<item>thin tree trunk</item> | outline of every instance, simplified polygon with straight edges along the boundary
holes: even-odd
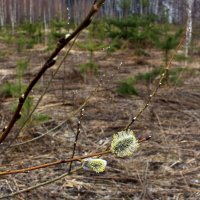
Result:
[[[16,32],[15,31],[15,14],[14,7],[12,3],[12,2],[13,1],[9,2],[9,6],[10,18],[11,21],[12,33]]]
[[[143,2],[144,1],[140,0],[140,14],[142,17],[143,13]]]
[[[4,0],[2,0],[0,6],[0,25],[3,26],[4,26],[5,20],[4,7]]]
[[[33,21],[33,4],[32,0],[30,0],[29,11],[29,22],[32,23]]]
[[[191,44],[192,36],[192,12],[194,1],[195,0],[187,0],[188,5],[187,10],[187,24],[186,37],[185,52],[185,56],[188,57],[190,44]]]

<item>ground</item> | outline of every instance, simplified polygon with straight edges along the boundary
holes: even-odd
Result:
[[[131,158],[121,159],[111,156],[104,157],[109,163],[104,173],[96,174],[91,172],[80,170],[71,175],[51,184],[21,194],[10,199],[46,199],[50,200],[73,199],[143,199],[180,200],[184,199],[191,200],[200,199],[200,154],[199,136],[200,120],[200,99],[199,58],[196,57],[186,65],[189,69],[194,69],[195,73],[186,76],[180,85],[165,85],[161,87],[151,103],[141,116],[131,127],[139,139],[151,135],[152,139],[141,144],[141,148]],[[100,65],[97,75],[90,73],[82,75],[77,68],[78,64],[85,62],[88,57],[87,52],[74,47],[56,76],[35,113],[44,113],[49,116],[49,120],[43,123],[30,125],[21,132],[18,138],[0,157],[0,171],[23,168],[69,158],[72,153],[79,115],[80,108],[84,107],[84,114],[81,124],[80,134],[77,145],[76,155],[81,155],[106,149],[110,143],[113,134],[124,129],[129,122],[145,103],[152,90],[156,87],[157,81],[149,85],[142,83],[137,84],[139,96],[121,96],[116,93],[116,88],[119,81],[125,78],[135,75],[140,72],[145,72],[163,63],[163,54],[157,50],[150,48],[148,56],[136,56],[134,49],[120,50],[109,55],[103,50],[95,53],[95,61]],[[24,80],[27,84],[35,75],[43,64],[49,53],[44,51],[42,46],[37,46],[33,49],[17,53],[15,46],[0,43],[0,51],[4,52],[0,58],[0,84],[16,79],[16,62],[23,58],[29,58],[29,68],[25,75]],[[0,176],[0,197],[48,180],[67,172],[68,167],[65,163],[51,167],[14,175]],[[9,105],[17,99],[1,95],[0,108],[0,127],[2,128],[11,120],[12,112]],[[36,102],[56,68],[57,65],[47,71],[31,94]],[[1,146],[1,152],[15,135],[20,126],[16,126],[7,139]],[[174,61],[172,67],[185,66],[185,62]],[[58,56],[58,62],[63,55],[64,51]],[[75,163],[73,168],[79,167],[79,163]],[[15,146],[18,142],[23,144]]]

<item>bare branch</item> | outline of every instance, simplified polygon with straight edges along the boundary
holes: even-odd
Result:
[[[49,167],[60,164],[67,163],[71,163],[75,161],[80,162],[82,162],[83,159],[95,157],[100,157],[104,155],[112,154],[112,152],[109,148],[108,150],[106,150],[99,152],[89,154],[80,156],[78,156],[64,160],[60,160],[49,163],[44,164],[30,167],[21,169],[13,170],[11,170],[0,172],[0,176],[12,174],[22,173],[26,173],[31,171],[44,168]],[[143,138],[138,140],[139,143],[142,143],[151,139],[151,136],[147,136],[149,137]]]
[[[95,4],[94,4],[86,17],[81,24],[77,27],[75,31],[69,35],[62,37],[59,41],[56,48],[47,60],[41,69],[33,80],[31,81],[26,90],[21,96],[19,99],[18,105],[12,118],[8,126],[4,128],[0,137],[0,144],[5,140],[16,122],[20,117],[20,113],[24,104],[26,99],[33,88],[41,77],[46,71],[48,69],[53,66],[56,62],[56,60],[57,56],[62,49],[78,34],[90,24],[92,20],[92,16],[98,11],[101,6],[105,1],[106,0],[97,0]]]
[[[73,158],[75,154],[77,144],[80,132],[81,122],[83,117],[83,113],[84,109],[82,107],[80,114],[77,124],[77,131],[74,143],[72,154],[71,158]],[[70,174],[72,167],[72,162],[70,162],[70,164],[68,172]]]
[[[171,67],[173,61],[179,49],[182,47],[185,40],[185,33],[180,40],[180,41],[177,47],[176,48],[176,49],[172,55],[171,58],[167,64],[164,70],[164,71],[161,76],[158,84],[152,93],[153,94],[150,94],[148,99],[146,103],[144,105],[138,112],[135,117],[133,117],[131,121],[125,128],[125,130],[129,129],[132,124],[138,119],[149,105],[149,104],[152,100],[152,98],[156,95],[158,90],[162,85],[165,78],[168,72],[170,67]]]
[[[112,153],[111,152],[110,150],[106,151],[96,153],[92,153],[87,155],[81,156],[76,157],[64,160],[61,160],[50,163],[40,165],[27,168],[20,169],[16,170],[10,170],[2,172],[0,172],[0,176],[5,175],[12,174],[23,173],[27,173],[27,172],[39,169],[48,167],[56,165],[65,163],[69,163],[75,161],[81,162],[83,159],[92,157],[101,156],[108,154]]]

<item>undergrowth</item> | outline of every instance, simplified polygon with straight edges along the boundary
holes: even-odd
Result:
[[[120,95],[138,95],[139,91],[135,88],[135,84],[139,81],[150,83],[157,79],[154,89],[148,97],[145,103],[133,117],[130,111],[130,121],[123,122],[126,124],[122,130],[113,133],[109,140],[108,145],[106,149],[101,149],[97,152],[92,148],[90,153],[75,156],[78,141],[79,137],[83,114],[83,108],[87,103],[87,98],[79,108],[80,114],[77,123],[77,129],[75,132],[71,157],[59,160],[57,157],[53,162],[17,169],[7,170],[0,172],[0,176],[11,174],[24,173],[60,164],[69,164],[69,168],[68,172],[58,177],[23,190],[16,193],[14,192],[5,197],[11,197],[17,194],[32,190],[39,187],[49,184],[67,176],[74,172],[81,170],[92,171],[90,172],[101,173],[105,171],[111,155],[118,159],[131,157],[145,141],[149,140],[151,136],[142,137],[140,139],[136,137],[134,131],[130,129],[133,124],[143,113],[149,105],[160,87],[164,85],[166,80],[172,83],[178,82],[181,69],[171,69],[172,62],[177,51],[181,48],[183,41],[183,37],[179,31],[171,35],[168,30],[161,34],[155,21],[155,16],[128,16],[120,20],[108,19],[105,25],[103,23],[96,32],[94,29],[90,32],[100,38],[100,43],[90,38],[82,43],[78,41],[77,46],[89,52],[89,60],[79,67],[82,73],[92,73],[96,74],[98,71],[98,65],[96,64],[94,52],[109,46],[110,52],[118,48],[122,48],[120,44],[124,42],[133,45],[139,49],[146,46],[155,44],[165,52],[165,66],[161,68],[155,68],[148,72],[138,74],[134,77],[129,77],[119,82],[116,92]],[[31,117],[29,122],[38,125],[39,121],[48,120],[48,116],[35,114],[31,112],[33,107],[34,101],[30,94],[34,86],[38,84],[38,81],[44,73],[58,62],[57,57],[62,49],[73,40],[67,51],[62,58],[52,77],[52,80],[68,55],[79,33],[86,28],[91,23],[93,15],[99,10],[105,0],[96,0],[88,15],[85,19],[75,31],[69,34],[63,35],[63,27],[67,24],[64,22],[52,22],[53,27],[50,37],[54,40],[58,39],[57,46],[28,86],[24,84],[24,78],[29,62],[25,60],[18,62],[16,71],[17,79],[15,83],[5,83],[2,87],[1,91],[3,95],[7,97],[18,98],[17,104],[12,118],[8,125],[3,128],[0,139],[1,144],[6,140],[13,126],[21,120],[23,124],[28,124],[27,118]],[[41,41],[42,31],[34,25],[27,23],[22,28],[28,31],[20,34],[27,36],[26,34],[30,35],[29,43],[23,41],[20,37],[16,43],[18,46],[17,48],[20,52],[26,44],[26,48],[31,48],[39,41]],[[124,13],[129,13],[128,7],[130,2],[127,0],[121,5]],[[107,43],[113,39],[113,43],[109,44],[103,42],[108,37]],[[47,91],[48,85],[41,96],[41,100]],[[169,54],[172,49],[175,49],[171,57]],[[76,163],[76,168],[72,168],[72,163]],[[65,27],[64,32],[69,28]],[[103,37],[106,32],[107,37]],[[158,38],[158,34],[162,35]],[[144,7],[146,6],[144,1]],[[102,157],[106,155],[106,158]]]

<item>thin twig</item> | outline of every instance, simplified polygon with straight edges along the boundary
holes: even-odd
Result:
[[[84,109],[81,109],[80,115],[77,123],[77,132],[75,138],[73,149],[71,158],[73,158],[75,154],[77,143],[80,132],[81,121],[82,121]],[[69,167],[68,173],[70,174],[72,167],[72,162],[70,162]]]
[[[89,154],[75,157],[74,158],[70,158],[65,160],[60,160],[49,163],[44,164],[30,167],[16,170],[11,170],[0,172],[0,176],[5,175],[21,173],[26,173],[35,170],[52,166],[65,163],[70,163],[75,161],[82,162],[83,159],[87,158],[96,157],[100,157],[104,155],[111,154],[112,154],[112,152],[109,148],[108,150],[106,150],[99,152]],[[146,141],[150,139],[151,137],[152,136],[148,136],[148,137],[140,139],[139,140],[138,142],[141,143]]]
[[[30,83],[24,93],[19,97],[19,101],[16,109],[11,120],[8,125],[9,126],[4,127],[0,137],[0,144],[5,140],[13,127],[18,119],[21,117],[20,113],[25,101],[32,90],[33,88],[44,73],[51,67],[56,63],[57,56],[59,53],[71,40],[91,23],[93,15],[98,11],[101,6],[105,1],[106,0],[97,0],[93,5],[91,9],[86,17],[81,24],[77,27],[75,31],[69,35],[62,37],[59,41],[56,48],[47,60],[41,69],[36,76]]]
[[[64,174],[63,174],[55,178],[48,181],[43,182],[33,186],[27,188],[16,192],[10,194],[5,196],[0,197],[0,199],[3,199],[13,197],[20,194],[27,192],[31,192],[29,191],[36,189],[40,187],[45,186],[49,184],[53,183],[64,178],[70,174],[66,173]],[[76,169],[72,171],[70,172],[73,173],[82,169],[82,167]]]
[[[184,41],[185,41],[185,34],[184,34],[176,48],[170,59],[165,68],[163,73],[162,73],[158,84],[152,93],[153,94],[150,94],[147,101],[144,105],[138,112],[135,117],[133,117],[131,121],[125,128],[125,130],[129,129],[130,127],[141,115],[149,105],[149,104],[152,100],[152,98],[156,95],[158,90],[161,86],[162,85],[165,78],[167,74],[178,51],[182,46]]]
[[[48,135],[57,129],[65,124],[68,120],[65,120],[62,122],[61,123],[50,130],[49,130],[46,132],[38,136],[26,141],[12,145],[11,147],[15,147],[27,144],[28,143],[35,141],[47,135]]]
[[[79,156],[72,158],[64,160],[61,160],[50,163],[40,165],[26,168],[15,170],[10,170],[2,172],[0,172],[0,176],[4,175],[13,174],[21,173],[25,173],[35,170],[48,167],[56,165],[65,163],[69,163],[75,161],[81,162],[83,159],[92,157],[101,156],[108,154],[109,154],[112,152],[109,150],[101,152],[100,152],[88,154],[88,155]]]
[[[34,107],[29,115],[23,124],[20,128],[15,134],[14,138],[12,138],[12,140],[7,144],[9,145],[6,145],[0,153],[1,154],[2,154],[11,146],[25,126],[30,119],[33,114],[37,108],[39,104],[43,98],[47,91],[54,78],[58,72],[65,60],[73,46],[76,40],[79,35],[78,33],[75,38],[67,51],[60,62],[57,68],[51,77],[47,84],[47,85],[44,90]]]
[[[88,97],[87,97],[82,105],[74,111],[72,111],[68,113],[66,118],[67,118],[66,120],[65,120],[57,126],[43,134],[41,134],[41,135],[29,140],[19,143],[13,145],[10,147],[15,147],[29,143],[37,140],[45,136],[46,135],[50,134],[52,132],[56,129],[57,129],[68,121],[68,120],[69,119],[73,116],[77,114],[79,111],[80,113],[81,108],[82,110],[84,106],[88,103],[92,96],[94,96],[94,95],[97,91],[98,87],[94,89]]]

